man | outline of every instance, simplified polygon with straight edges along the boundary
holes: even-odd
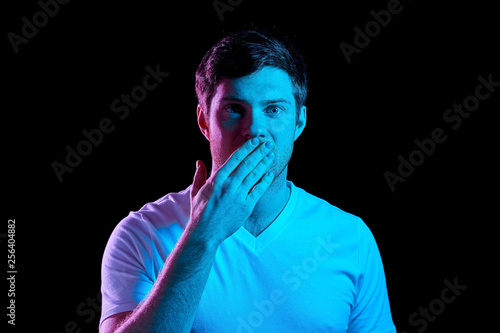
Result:
[[[199,103],[197,110],[198,123],[202,133],[209,140],[212,158],[212,170],[209,179],[204,162],[197,161],[193,184],[182,192],[169,194],[123,219],[113,231],[104,253],[102,265],[102,303],[101,332],[361,332],[394,333],[395,329],[392,321],[381,259],[373,236],[361,219],[343,211],[297,187],[285,178],[294,143],[306,125],[307,78],[303,59],[292,46],[267,34],[254,31],[244,31],[227,35],[212,47],[204,57],[196,73],[196,90]]]

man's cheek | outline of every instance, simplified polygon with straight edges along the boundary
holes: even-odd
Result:
[[[293,119],[289,117],[283,117],[271,123],[271,130],[275,133],[280,133],[288,131],[293,132],[294,130],[295,124],[294,119]]]

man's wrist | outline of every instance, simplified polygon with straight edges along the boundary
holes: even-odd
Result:
[[[197,228],[192,225],[188,225],[188,228],[184,231],[188,233],[188,244],[202,251],[207,252],[216,252],[221,242],[214,236],[200,230],[200,228]]]

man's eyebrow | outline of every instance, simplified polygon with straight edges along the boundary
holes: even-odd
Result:
[[[248,102],[246,100],[239,98],[235,96],[229,95],[230,96],[225,96],[220,100],[225,101],[234,101],[242,103],[247,103],[248,105]]]
[[[276,98],[278,99],[273,99],[265,100],[260,102],[261,105],[266,105],[279,103],[283,103],[291,105],[292,103],[288,100],[284,98]],[[221,99],[224,101],[234,101],[248,104],[248,101],[245,100],[235,96],[229,95],[230,96],[225,96]]]
[[[262,101],[261,104],[266,105],[279,103],[283,103],[291,105],[292,104],[289,100],[282,98],[277,98],[279,99],[274,99]]]

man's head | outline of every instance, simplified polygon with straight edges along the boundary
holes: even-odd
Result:
[[[246,76],[266,66],[272,66],[284,70],[291,78],[294,88],[294,93],[297,109],[305,104],[307,93],[307,75],[304,60],[298,51],[291,45],[268,34],[251,30],[228,34],[215,44],[204,56],[196,72],[196,91],[199,103],[203,110],[208,113],[210,101],[217,85],[222,78],[236,78]]]
[[[293,149],[293,143],[303,130],[306,120],[305,100],[307,95],[307,78],[304,60],[292,46],[267,34],[254,31],[242,31],[227,35],[218,42],[205,54],[196,73],[196,91],[198,98],[198,122],[201,130],[210,143],[214,170],[220,168],[231,154],[246,141],[254,137],[260,140],[273,142],[276,156],[271,169],[277,177],[286,169]]]

